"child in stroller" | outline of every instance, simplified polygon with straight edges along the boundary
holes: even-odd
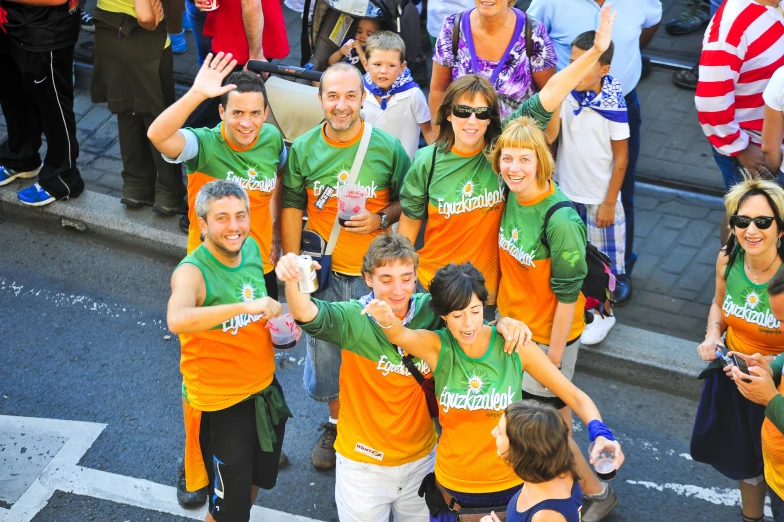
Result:
[[[365,52],[365,48],[368,38],[377,32],[381,30],[381,23],[378,19],[363,18],[358,21],[357,25],[356,32],[353,38],[347,38],[342,44],[340,48],[331,55],[328,61],[329,65],[342,61],[352,64],[359,69],[362,74],[366,73],[367,65],[367,61]]]

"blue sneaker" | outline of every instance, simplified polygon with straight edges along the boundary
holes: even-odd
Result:
[[[0,165],[0,186],[6,185],[12,182],[18,178],[32,178],[37,176],[42,167],[41,165],[36,169],[32,171],[22,172],[13,171],[7,168]]]
[[[187,14],[187,12],[183,12],[182,21],[183,30],[186,31],[193,31],[193,27],[190,18]]]
[[[182,54],[186,52],[187,48],[187,40],[186,42],[184,31],[177,34],[170,34],[168,35],[170,39],[171,43],[172,52],[175,54]]]
[[[23,190],[18,193],[18,199],[24,204],[31,206],[43,206],[55,201],[55,198],[52,196],[37,183]]]

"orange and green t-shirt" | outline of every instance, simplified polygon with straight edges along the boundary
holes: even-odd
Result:
[[[295,139],[291,147],[283,180],[283,208],[294,208],[306,211],[308,216],[307,229],[316,232],[327,241],[331,233],[337,212],[337,198],[334,194],[320,211],[315,205],[325,186],[335,188],[346,183],[357,152],[364,127],[353,140],[343,143],[330,140],[324,131],[326,123],[315,128]],[[367,193],[366,211],[377,214],[392,202],[398,201],[400,186],[411,161],[398,139],[374,126],[366,154],[356,181]],[[368,234],[355,234],[342,227],[332,257],[332,269],[338,273],[355,276],[361,274],[362,261],[371,241],[385,231],[381,230]]]
[[[441,339],[441,350],[437,366],[434,372],[436,392],[439,403],[439,419],[443,430],[436,451],[435,474],[439,483],[449,489],[464,493],[488,493],[502,491],[520,485],[522,481],[513,470],[497,453],[495,440],[491,432],[497,425],[507,406],[520,399],[523,375],[520,359],[517,354],[508,355],[504,351],[504,339],[493,326],[491,340],[485,354],[475,359],[465,354],[447,328],[436,331]]]
[[[585,255],[586,243],[586,227],[574,208],[562,208],[552,214],[546,233],[550,249],[540,242],[546,211],[556,203],[569,200],[551,180],[549,190],[534,200],[521,203],[511,194],[506,204],[498,237],[498,245],[500,253],[501,280],[499,289],[498,310],[502,316],[507,316],[526,323],[532,331],[533,340],[549,346],[557,303],[576,303],[573,321],[568,337],[569,341],[576,339],[584,329],[584,308],[585,298],[580,290],[587,272]]]
[[[420,257],[417,277],[423,286],[427,289],[436,271],[449,263],[461,263],[469,261],[483,273],[489,294],[488,304],[495,304],[500,275],[496,240],[506,197],[502,179],[494,171],[481,149],[470,155],[464,155],[453,149],[445,154],[433,144],[418,151],[403,184],[400,197],[403,213],[411,219],[427,221],[423,248],[419,250]],[[434,152],[437,156],[431,180],[428,184]]]
[[[745,261],[744,253],[740,252],[725,274],[726,286],[722,310],[727,325],[726,344],[731,350],[750,355],[757,353],[767,356],[784,353],[784,336],[782,332],[781,323],[772,313],[769,302],[768,283],[755,284],[750,281],[744,269]]]
[[[402,362],[403,352],[391,343],[375,320],[360,313],[365,306],[358,300],[332,303],[313,299],[318,308],[317,316],[309,323],[299,323],[304,331],[310,335],[341,347],[342,362],[339,378],[341,408],[339,428],[335,445],[336,452],[351,460],[385,466],[396,466],[412,462],[427,455],[436,444],[436,431],[428,410],[423,390]],[[434,330],[443,326],[441,319],[429,308],[430,294],[415,294],[411,301],[409,328]],[[427,379],[432,375],[429,365],[415,357],[412,361]]]
[[[762,430],[762,450],[766,483],[780,498],[784,498],[784,432],[784,395],[784,380],[781,375],[784,370],[784,356],[779,356],[771,363],[771,367],[779,383],[778,389],[779,393],[768,404],[765,411],[766,418],[763,423]]]
[[[262,253],[265,274],[275,269],[270,262],[273,229],[270,205],[277,180],[277,174],[286,156],[286,150],[279,130],[272,125],[266,124],[262,126],[258,138],[247,148],[238,148],[227,141],[222,123],[213,128],[184,128],[198,139],[198,152],[191,158],[183,160],[188,174],[188,184],[189,216],[190,222],[187,252],[191,252],[201,244],[200,233],[195,206],[195,198],[202,186],[217,179],[234,181],[241,185],[248,193],[250,204],[250,237],[256,240]]]
[[[182,390],[186,436],[185,468],[188,487],[191,492],[206,485],[207,477],[199,445],[199,428],[202,411],[216,411],[226,409],[263,390],[272,383],[275,370],[274,352],[269,331],[265,328],[266,322],[261,315],[239,314],[206,331],[192,334],[180,334],[181,354],[180,369],[183,377]],[[242,247],[240,264],[237,268],[228,267],[219,262],[203,244],[182,260],[180,264],[192,264],[200,270],[204,279],[206,291],[203,307],[254,300],[267,295],[262,267],[262,259],[257,243],[249,237]]]

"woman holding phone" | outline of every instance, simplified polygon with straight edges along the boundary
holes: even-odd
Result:
[[[730,226],[729,241],[719,254],[716,267],[716,293],[709,313],[705,339],[696,349],[703,361],[717,360],[717,351],[726,345],[727,355],[732,364],[706,378],[695,422],[691,443],[691,454],[694,460],[709,464],[728,478],[740,481],[743,522],[762,522],[766,486],[763,474],[761,433],[765,408],[744,398],[729,376],[738,359],[733,352],[749,355],[757,353],[771,361],[784,350],[784,337],[780,323],[771,312],[767,288],[769,281],[784,261],[784,249],[781,238],[784,233],[784,190],[774,182],[750,177],[747,173],[745,179],[731,188],[725,198],[725,206]]]

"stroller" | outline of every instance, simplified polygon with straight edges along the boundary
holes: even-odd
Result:
[[[412,0],[305,0],[304,13],[310,12],[312,2],[316,2],[313,13],[312,24],[305,23],[303,16],[301,39],[302,59],[301,63],[304,67],[318,71],[323,71],[327,68],[330,55],[337,51],[347,36],[355,33],[360,18],[369,18],[381,20],[383,28],[400,34],[406,45],[406,60],[410,65],[415,62],[420,44],[420,22],[419,13]]]

